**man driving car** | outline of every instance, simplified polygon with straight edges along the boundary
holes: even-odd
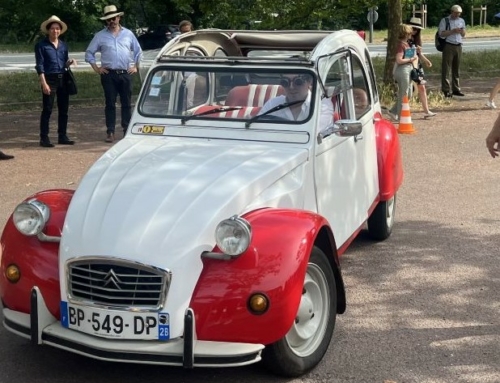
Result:
[[[259,113],[261,115],[278,106],[284,104],[292,104],[289,106],[269,114],[285,119],[295,121],[301,121],[307,119],[310,109],[311,98],[312,76],[308,74],[284,74],[281,78],[280,85],[284,88],[285,94],[272,98],[265,103]],[[321,130],[332,123],[334,111],[332,101],[328,98],[322,99],[321,108],[320,122],[319,126]]]

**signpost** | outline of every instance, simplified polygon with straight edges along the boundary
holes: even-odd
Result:
[[[378,7],[376,6],[372,6],[374,7],[369,8],[368,15],[367,13],[367,18],[369,22],[370,26],[369,37],[369,43],[372,43],[373,41],[373,25],[378,19],[378,12],[377,14]]]

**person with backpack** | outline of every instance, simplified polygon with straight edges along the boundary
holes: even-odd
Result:
[[[445,97],[450,98],[454,95],[459,96],[464,96],[460,88],[459,78],[459,74],[462,52],[462,41],[466,34],[465,27],[465,22],[460,16],[462,12],[462,8],[458,5],[454,5],[450,8],[451,12],[450,16],[443,18],[439,24],[438,31],[441,38],[446,40],[442,52],[442,79],[441,89]],[[448,78],[451,70],[451,85]]]

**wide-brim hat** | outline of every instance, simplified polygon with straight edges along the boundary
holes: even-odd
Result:
[[[408,24],[414,28],[419,29],[425,29],[422,27],[422,23],[421,18],[413,17],[409,20]]]
[[[104,6],[104,16],[99,19],[102,20],[106,20],[114,17],[121,16],[125,13],[123,12],[119,12],[116,7],[115,5]]]
[[[43,22],[42,23],[40,27],[42,33],[47,34],[48,34],[48,26],[53,23],[58,23],[61,27],[61,31],[60,33],[61,35],[67,31],[67,24],[60,20],[58,16],[52,15],[51,17]]]

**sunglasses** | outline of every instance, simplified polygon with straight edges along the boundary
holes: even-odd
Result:
[[[113,17],[108,19],[106,19],[106,23],[107,22],[115,21],[117,18],[117,16]]]
[[[298,76],[291,79],[286,77],[281,79],[280,81],[280,85],[284,88],[289,88],[293,83],[294,87],[298,87],[303,86],[306,82],[306,81],[303,76]]]

